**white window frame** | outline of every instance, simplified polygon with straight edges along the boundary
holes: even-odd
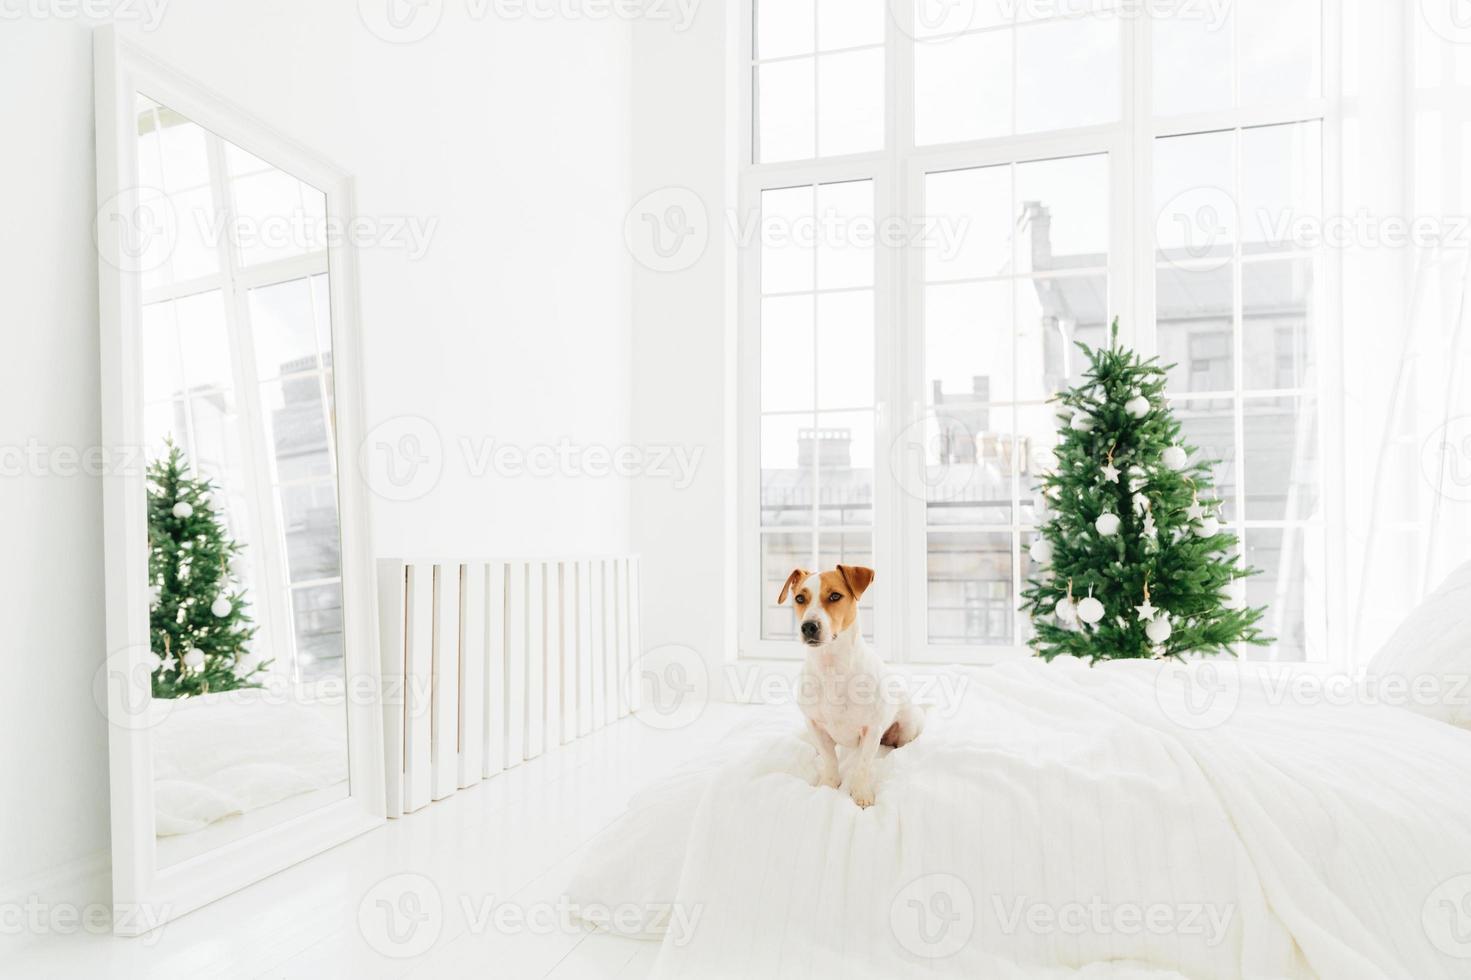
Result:
[[[1120,118],[1109,124],[932,146],[914,144],[914,46],[904,26],[894,21],[910,9],[907,3],[889,3],[885,49],[885,148],[871,153],[765,164],[755,162],[755,0],[742,0],[735,63],[738,67],[738,214],[743,220],[759,214],[763,190],[871,178],[877,216],[918,214],[926,172],[1103,153],[1108,155],[1110,179],[1108,282],[1111,313],[1121,320],[1121,341],[1146,352],[1156,349],[1153,144],[1160,137],[1315,120],[1322,126],[1322,209],[1326,216],[1341,199],[1341,0],[1321,0],[1322,74],[1320,97],[1155,119],[1152,111],[1151,16],[1121,16],[1120,22]],[[988,664],[1032,655],[1028,646],[931,645],[927,637],[925,504],[907,499],[879,472],[897,435],[924,416],[923,355],[923,245],[914,241],[908,249],[876,249],[874,556],[877,574],[869,616],[877,615],[875,645],[890,662]],[[760,544],[761,293],[759,241],[739,248],[737,277],[738,649],[741,659],[792,660],[800,654],[792,641],[762,639],[763,580]],[[1336,662],[1346,657],[1344,556],[1343,525],[1342,339],[1329,325],[1339,322],[1341,256],[1321,251],[1315,281],[1313,340],[1316,345],[1321,521],[1324,531],[1326,642],[1309,659]],[[1236,274],[1234,311],[1237,493],[1242,494],[1240,276]],[[1013,555],[1019,555],[1028,528],[1013,508]],[[1287,522],[1251,521],[1247,528],[1280,526]],[[1020,587],[1020,561],[1013,561],[1013,586]],[[1243,509],[1231,526],[1239,531]]]

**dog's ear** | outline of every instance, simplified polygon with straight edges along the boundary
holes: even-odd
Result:
[[[859,599],[875,578],[875,572],[870,568],[859,566],[849,566],[839,564],[837,569],[850,590],[853,594],[855,601]]]
[[[789,594],[794,587],[804,579],[808,577],[810,573],[805,570],[799,568],[793,570],[783,584],[778,600],[778,604],[784,604]]]

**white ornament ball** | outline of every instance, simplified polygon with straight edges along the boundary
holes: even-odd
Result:
[[[1179,471],[1185,469],[1188,464],[1188,455],[1182,446],[1170,446],[1163,451],[1161,459],[1164,465],[1173,470]]]
[[[1199,524],[1196,530],[1196,534],[1202,537],[1210,537],[1220,533],[1220,522],[1214,517],[1207,515]]]
[[[162,659],[155,653],[150,652],[147,657],[146,661],[150,675],[159,671],[163,665]]]
[[[1147,398],[1139,395],[1128,400],[1124,406],[1127,414],[1131,417],[1137,419],[1141,419],[1149,413],[1151,406]]]
[[[1077,616],[1083,622],[1091,625],[1099,622],[1105,614],[1103,604],[1097,599],[1090,595],[1077,602]]]
[[[210,609],[212,614],[217,617],[222,618],[229,616],[233,610],[233,606],[229,599],[223,596],[218,596],[212,603]]]
[[[1095,527],[1100,535],[1106,537],[1110,537],[1117,534],[1120,528],[1120,519],[1117,514],[1109,513],[1104,513],[1098,517],[1095,523]]]
[[[1227,608],[1237,610],[1245,608],[1246,604],[1246,580],[1238,578],[1231,581],[1226,589],[1227,599]]]
[[[1146,635],[1151,642],[1157,644],[1162,644],[1168,640],[1172,634],[1172,626],[1168,616],[1160,614],[1148,622],[1145,629]]]
[[[1066,597],[1057,602],[1054,612],[1058,620],[1066,626],[1071,626],[1076,623],[1078,615],[1078,604]]]
[[[172,511],[173,516],[180,519],[186,519],[193,515],[194,510],[191,504],[185,501],[179,501],[173,506]]]
[[[1079,412],[1073,415],[1070,425],[1073,429],[1079,431],[1091,431],[1095,425],[1095,421],[1092,416],[1084,412]]]
[[[183,658],[183,663],[185,667],[196,670],[200,669],[204,666],[205,660],[205,655],[203,651],[196,647],[188,649]]]
[[[1053,556],[1053,548],[1050,542],[1045,538],[1038,538],[1031,546],[1029,550],[1029,554],[1032,560],[1040,564],[1045,564],[1050,562]]]
[[[243,677],[247,676],[255,670],[259,664],[259,659],[255,654],[247,652],[238,657],[233,667],[233,671],[238,677]]]

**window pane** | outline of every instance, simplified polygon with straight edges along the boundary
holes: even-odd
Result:
[[[1322,42],[1319,20],[1320,0],[1237,0],[1238,19],[1237,36],[1241,105],[1316,97],[1319,91]]]
[[[928,281],[1001,275],[1011,272],[1013,265],[1013,245],[1011,199],[1012,172],[1010,166],[994,166],[926,174],[924,188],[926,217],[928,222],[945,228],[952,243],[947,249],[931,248],[925,252],[925,274]]]
[[[158,132],[160,153],[163,161],[163,186],[171,194],[195,188],[206,187],[210,182],[205,130],[172,109],[161,106],[156,114],[161,126]]]
[[[1016,227],[1021,238],[1018,256],[1023,272],[1085,267],[1106,268],[1108,248],[1109,171],[1107,155],[1097,155],[1023,163],[1016,166]]]
[[[786,580],[793,570],[799,568],[815,572],[814,535],[809,532],[761,534],[761,588],[762,628],[762,639],[795,640],[796,633],[793,606],[790,600],[784,605],[778,605],[777,601]]]
[[[815,190],[809,186],[764,191],[761,196],[761,262],[762,290],[764,294],[809,290],[814,287],[814,255],[813,232],[815,224]]]
[[[1012,116],[1011,81],[1012,45],[1010,31],[994,31],[935,42],[915,44],[915,141],[920,145],[995,137],[1010,133]]]
[[[1292,241],[1293,222],[1316,217],[1321,213],[1320,178],[1320,125],[1315,122],[1244,129],[1241,134],[1241,209],[1243,252],[1254,253],[1302,246]]]
[[[1012,535],[1008,533],[975,533],[935,532],[928,535],[927,567],[928,637],[932,644],[1007,645],[1013,642],[1016,603],[1013,591]]]
[[[292,590],[292,610],[297,652],[297,666],[302,680],[308,682],[333,678],[340,680],[343,676],[343,622],[341,588],[340,582]]]
[[[1159,258],[1168,261],[1190,261],[1216,258],[1222,263],[1228,262],[1237,227],[1237,206],[1234,194],[1233,163],[1233,132],[1226,131],[1167,138],[1155,140],[1155,173],[1156,233]]]
[[[295,582],[334,577],[340,575],[340,545],[335,484],[331,481],[285,486],[279,490],[290,580]]]
[[[173,282],[181,282],[214,274],[219,270],[218,248],[221,229],[218,224],[211,189],[204,187],[175,194],[170,197],[177,236],[173,241],[170,265]]]
[[[1011,504],[1014,493],[1014,468],[1013,409],[1008,406],[989,406],[973,401],[958,400],[934,407],[925,421],[925,453],[923,478],[927,504],[926,519],[930,525],[986,525],[1009,526],[1012,518]]]
[[[325,196],[283,171],[272,169],[232,180],[237,220],[239,224],[242,263],[247,266],[292,256],[324,247]]]
[[[1213,491],[1200,493],[1202,504],[1211,499],[1221,500],[1223,507],[1221,514],[1228,521],[1236,518],[1235,431],[1233,403],[1230,399],[1207,399],[1173,402],[1173,411],[1182,428],[1181,441],[1191,449],[1190,462],[1209,461]]]
[[[950,43],[952,39],[946,36],[970,30],[1000,26],[1011,22],[1019,5],[1012,0],[917,0],[912,1],[912,25],[910,32],[913,37],[931,45]],[[904,0],[892,0],[896,18],[903,9]]]
[[[143,347],[144,401],[150,403],[168,399],[182,393],[184,387],[178,334],[173,301],[160,302],[142,306],[141,326]]]
[[[175,301],[185,380],[191,391],[214,387],[230,387],[233,382],[232,364],[225,323],[225,312],[221,293],[217,289]]]
[[[803,428],[798,435],[798,465],[811,465],[810,461],[816,461],[820,492],[819,523],[833,525],[870,525],[873,521],[874,451],[874,430],[872,410],[863,412],[819,413],[816,428]]]
[[[232,392],[217,389],[203,394],[196,394],[188,400],[193,424],[193,438],[187,447],[191,463],[199,473],[234,491],[246,491],[251,488],[240,447],[238,410]]]
[[[762,60],[812,52],[815,37],[814,0],[760,0],[756,5],[756,56]]]
[[[1265,606],[1267,611],[1261,625],[1263,632],[1276,640],[1269,649],[1273,660],[1300,661],[1307,659],[1309,652],[1321,646],[1323,629],[1322,593],[1324,572],[1320,532],[1301,528],[1281,529],[1249,528],[1244,533],[1247,563],[1262,573],[1246,578],[1246,599],[1249,606]],[[1250,659],[1262,658],[1262,652],[1243,651]]]
[[[1087,360],[1076,347],[1077,341],[1096,346],[1106,341],[1109,319],[1107,275],[1058,278],[1021,279],[1016,282],[1015,332],[1016,338],[1016,396],[1019,401],[1042,401],[1080,379]]]
[[[765,162],[810,158],[815,154],[815,91],[814,62],[811,57],[761,65],[756,70],[758,94],[758,161]]]
[[[885,0],[818,0],[818,42],[821,50],[829,50],[879,44],[884,42],[887,8]]]
[[[810,409],[814,407],[814,346],[813,333],[814,297],[810,294],[792,296],[767,297],[762,302],[761,345],[762,380],[761,399],[763,411],[778,411]]]
[[[307,279],[299,279],[252,289],[248,292],[248,308],[256,355],[258,376],[266,379],[289,373],[315,369],[318,342],[311,282]]]
[[[880,150],[884,143],[884,51],[880,48],[820,56],[818,65],[819,122],[818,145],[821,156],[831,156]]]
[[[1161,15],[1151,19],[1153,35],[1153,102],[1156,115],[1170,115],[1226,109],[1232,105],[1232,4],[1190,4],[1182,3],[1162,8]]]
[[[1092,16],[1032,24],[1016,30],[1017,71],[1016,126],[1020,133],[1103,124],[1119,118],[1120,59],[1118,22],[1111,16]]]
[[[1233,314],[1233,274],[1230,264],[1217,268],[1196,269],[1165,265],[1159,267],[1156,274],[1158,354],[1169,373],[1168,389],[1174,393],[1194,391],[1234,391]]]
[[[800,433],[813,427],[813,416],[808,414],[766,416],[762,419],[760,448],[761,522],[763,526],[787,526],[811,524],[815,521],[813,493],[815,475],[810,454],[806,458],[804,466],[799,466]]]
[[[330,293],[329,278],[327,274],[320,274],[311,277],[312,304],[314,320],[316,325],[317,340],[325,365],[330,367],[332,347]]]
[[[1244,406],[1246,516],[1248,520],[1299,521],[1316,517],[1318,509],[1317,489],[1318,461],[1316,405],[1311,397],[1298,398],[1246,399]]]
[[[817,284],[819,289],[835,289],[873,285],[875,277],[875,254],[874,245],[875,215],[872,180],[863,180],[819,185],[816,191],[818,235],[817,262]]]
[[[320,471],[321,461],[330,457],[332,451],[326,428],[320,377],[315,374],[295,376],[262,385],[261,397],[262,408],[266,415],[270,441],[276,465],[276,482],[287,482],[301,479]]]
[[[958,402],[984,402],[1009,401],[1012,396],[1012,282],[1007,280],[975,283],[934,284],[925,288],[925,336],[926,394],[932,406]]]
[[[1024,526],[1037,526],[1044,518],[1040,484],[1045,475],[1056,467],[1055,448],[1058,442],[1060,422],[1056,405],[1046,404],[1019,407],[1016,412],[1017,437],[1016,462],[1019,468],[1020,506],[1017,522]]]
[[[1313,262],[1310,258],[1281,261],[1245,263],[1242,268],[1243,320],[1243,384],[1248,389],[1273,389],[1305,387],[1313,383],[1314,352],[1313,331]]]
[[[824,294],[817,297],[818,333],[818,406],[825,409],[858,408],[874,405],[874,314],[875,298],[871,289]]]

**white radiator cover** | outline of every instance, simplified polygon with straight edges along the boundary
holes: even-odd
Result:
[[[396,818],[591,732],[638,709],[633,671],[639,645],[639,565],[635,556],[530,560],[378,560],[380,643],[383,672],[387,813]]]

